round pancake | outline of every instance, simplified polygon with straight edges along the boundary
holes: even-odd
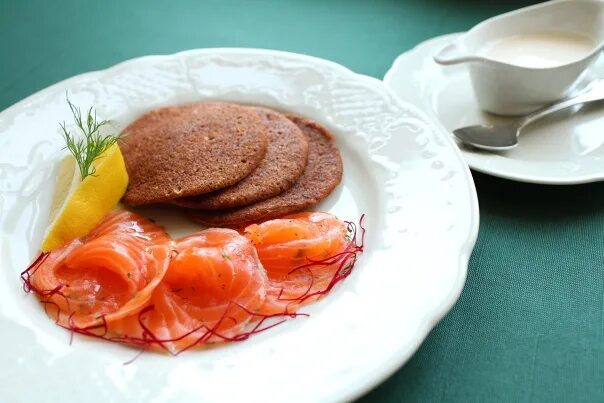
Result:
[[[259,115],[268,135],[269,141],[264,159],[252,173],[239,182],[227,188],[200,196],[187,197],[173,200],[174,204],[188,208],[209,209],[224,209],[245,206],[278,195],[291,187],[302,174],[306,165],[308,156],[308,141],[297,125],[280,113],[264,108],[253,108]]]
[[[265,154],[268,140],[258,114],[248,108],[239,105],[224,103],[198,103],[155,109],[145,114],[126,128],[119,142],[129,177],[128,188],[122,200],[125,204],[136,205],[165,202],[181,197],[206,193],[224,188],[238,182],[249,174],[259,165]]]
[[[211,226],[236,226],[273,218],[305,209],[314,206],[330,194],[341,181],[343,169],[341,157],[333,137],[325,128],[314,122],[301,117],[291,115],[287,117],[294,122],[303,132],[307,137],[309,145],[308,161],[305,170],[299,179],[291,188],[279,195],[241,208],[215,211],[199,210],[189,210],[189,215],[194,221]]]

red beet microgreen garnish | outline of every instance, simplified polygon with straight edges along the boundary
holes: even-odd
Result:
[[[69,313],[66,324],[60,323],[60,314],[66,314],[51,298],[57,295],[65,299],[69,310],[69,300],[61,291],[65,285],[60,285],[50,290],[39,289],[32,283],[31,278],[48,257],[50,253],[42,253],[20,274],[25,292],[36,294],[48,314],[48,306],[53,306],[57,309],[56,324],[70,331],[70,345],[74,334],[79,334],[116,343],[131,345],[142,349],[135,357],[123,364],[128,364],[132,362],[145,351],[152,347],[156,347],[172,355],[177,355],[194,347],[215,342],[238,342],[243,341],[256,334],[263,332],[283,323],[289,318],[310,315],[289,311],[290,306],[299,305],[312,298],[318,298],[330,292],[335,285],[350,275],[357,261],[357,255],[364,250],[365,230],[363,223],[365,215],[359,219],[360,240],[356,224],[346,221],[349,241],[344,251],[320,260],[306,258],[308,262],[290,271],[290,275],[300,271],[309,271],[311,275],[307,290],[302,295],[291,298],[282,298],[284,290],[280,291],[278,300],[289,302],[282,312],[267,314],[255,312],[235,302],[230,302],[219,320],[212,327],[202,324],[177,337],[161,339],[145,323],[145,316],[154,310],[154,305],[145,306],[137,315],[137,321],[141,331],[139,336],[112,334],[104,315],[100,316],[97,324],[81,327],[75,323],[74,312]],[[252,318],[243,331],[233,334],[219,330],[226,320],[232,320],[237,324],[235,317],[236,310],[240,310]],[[315,276],[312,270],[336,266],[336,270],[326,287],[320,290],[313,290]],[[199,332],[187,345],[175,351],[168,347],[168,343],[177,343]]]
[[[31,282],[31,278],[48,257],[51,254],[47,252],[45,253],[40,253],[28,267],[19,275],[23,282],[23,290],[27,293],[34,293],[39,299],[44,306],[45,311],[49,316],[53,316],[48,312],[48,306],[52,306],[56,308],[56,322],[58,323],[60,318],[61,310],[58,304],[51,300],[53,296],[57,295],[64,298],[68,307],[70,302],[67,296],[61,292],[65,285],[61,284],[52,289],[46,290],[39,289]]]

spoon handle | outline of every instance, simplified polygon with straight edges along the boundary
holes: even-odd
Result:
[[[552,105],[549,105],[534,112],[520,119],[517,126],[519,130],[530,123],[545,116],[575,105],[597,101],[604,99],[604,80],[598,80],[594,82],[585,90],[577,96],[572,98],[566,99]]]

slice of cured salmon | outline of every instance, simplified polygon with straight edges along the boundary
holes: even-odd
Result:
[[[213,228],[182,238],[174,243],[175,255],[163,280],[154,292],[147,306],[137,315],[132,315],[109,325],[111,333],[127,335],[150,348],[167,350],[175,353],[210,342],[237,340],[240,335],[245,334],[244,329],[249,322],[259,318],[254,313],[265,301],[267,277],[253,246],[249,240],[233,230]]]
[[[354,258],[356,250],[349,229],[348,224],[327,213],[313,212],[304,212],[246,227],[244,233],[252,242],[257,250],[259,258],[267,272],[269,279],[266,302],[262,305],[260,312],[267,314],[282,312],[295,312],[299,305],[313,301],[330,289],[340,274],[344,273]]]
[[[73,328],[84,328],[93,327],[103,321],[110,322],[136,312],[149,301],[152,293],[164,276],[169,265],[172,242],[163,228],[132,212],[121,211],[109,215],[86,237],[75,240],[63,247],[43,256],[29,271],[24,273],[27,286],[35,293],[45,305],[49,314],[62,326]]]

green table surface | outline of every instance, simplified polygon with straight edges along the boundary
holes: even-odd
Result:
[[[552,187],[516,183],[474,173],[480,204],[481,221],[480,234],[470,262],[467,281],[458,303],[433,331],[411,360],[388,380],[362,398],[361,402],[464,401],[604,401],[604,184]],[[0,0],[0,111],[36,91],[65,78],[91,70],[102,69],[129,58],[151,54],[167,54],[186,49],[208,47],[262,47],[304,53],[336,61],[360,73],[381,78],[397,55],[422,41],[441,34],[466,30],[487,17],[530,4],[526,1],[434,0],[426,1],[288,0],[240,1],[75,1],[22,1]]]

